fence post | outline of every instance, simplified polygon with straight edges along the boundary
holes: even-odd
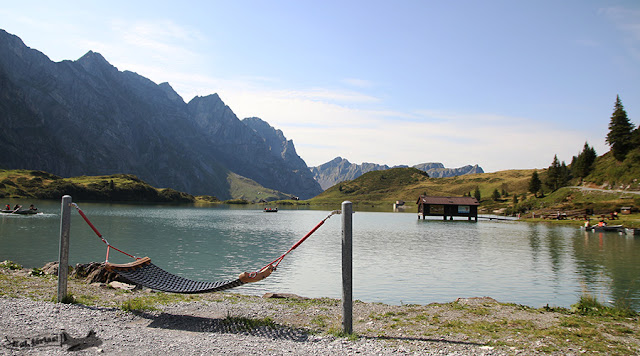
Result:
[[[342,293],[343,315],[343,330],[345,334],[352,334],[352,311],[353,307],[352,292],[352,204],[349,200],[342,203],[342,275],[343,289]]]
[[[67,297],[67,281],[68,277],[69,247],[70,223],[70,217],[72,197],[68,195],[64,195],[62,198],[61,209],[60,236],[58,275],[58,285],[57,302],[60,303]]]

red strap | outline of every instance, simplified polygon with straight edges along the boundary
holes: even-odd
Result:
[[[311,230],[297,242],[287,251],[282,255],[270,263],[266,265],[258,271],[262,271],[270,267],[276,268],[286,255],[292,251],[296,248],[301,244],[319,228],[323,225],[325,221],[335,214],[340,214],[340,211],[336,210],[331,212],[326,218],[321,221]]]
[[[139,259],[140,258],[134,256],[119,249],[111,245],[110,244],[102,235],[97,229],[91,222],[81,209],[76,205],[78,204],[73,203],[73,205],[86,222],[96,234],[107,246],[106,261],[110,260],[109,259],[109,252],[111,248],[115,249],[115,250],[135,259]]]
[[[97,229],[89,220],[82,210],[76,205],[75,206],[76,208],[80,214],[86,222],[93,230],[97,235],[98,237],[102,238],[102,236],[100,232]]]

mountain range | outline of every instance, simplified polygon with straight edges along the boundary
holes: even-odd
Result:
[[[382,165],[371,163],[354,164],[341,157],[336,158],[319,166],[310,168],[315,180],[319,182],[321,187],[325,190],[341,182],[355,179],[367,172],[385,170],[392,168],[406,168],[406,165],[402,165],[390,167],[387,165]],[[429,177],[436,178],[450,177],[468,174],[480,173],[484,173],[483,169],[477,165],[468,165],[457,168],[445,168],[442,163],[421,163],[412,167],[423,171],[427,173]]]
[[[64,177],[87,175],[132,174],[156,187],[168,187],[194,195],[213,195],[223,200],[245,196],[239,186],[254,189],[267,188],[273,198],[286,196],[307,199],[340,182],[354,179],[367,172],[391,168],[373,163],[353,164],[339,157],[318,167],[309,167],[297,153],[292,140],[288,140],[281,131],[257,117],[239,119],[217,94],[195,97],[187,103],[168,83],[157,84],[133,72],[119,70],[98,53],[90,51],[76,61],[53,62],[44,54],[25,45],[20,38],[0,29],[0,139],[4,151],[0,158],[0,168],[41,170]],[[414,167],[426,171],[432,178],[484,172],[477,165],[446,169],[441,163],[425,163]]]
[[[0,158],[0,168],[42,170],[64,177],[121,173],[134,174],[155,187],[169,187],[195,195],[214,195],[221,199],[232,198],[230,191],[232,177],[242,176],[262,186],[305,199],[318,195],[322,190],[304,161],[297,155],[292,141],[285,138],[283,134],[259,118],[239,119],[217,94],[194,98],[186,104],[168,83],[157,84],[131,71],[119,71],[100,54],[90,51],[76,61],[53,62],[44,54],[28,47],[16,36],[0,30],[0,139],[4,151]]]

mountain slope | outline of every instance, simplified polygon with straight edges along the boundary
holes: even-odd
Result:
[[[385,165],[381,165],[373,163],[364,163],[360,165],[352,163],[345,159],[337,156],[336,158],[319,166],[310,168],[312,173],[323,189],[327,189],[341,182],[355,179],[366,173],[374,171],[387,170],[391,168],[405,168],[409,166],[403,165],[391,167]],[[485,173],[477,164],[473,166],[469,165],[458,168],[445,168],[442,163],[423,163],[413,166],[413,167],[426,172],[431,177],[437,178],[450,177],[468,174]]]
[[[6,154],[0,155],[0,168],[44,170],[63,177],[122,173],[133,174],[157,187],[169,187],[195,195],[204,194],[215,195],[222,199],[232,198],[228,178],[232,172],[251,179],[265,187],[309,199],[321,191],[319,185],[309,185],[312,177],[308,170],[292,170],[283,158],[270,154],[268,145],[255,131],[243,124],[216,94],[195,98],[187,105],[167,82],[159,85],[133,72],[122,72],[108,63],[100,54],[90,51],[77,61],[52,62],[43,54],[25,46],[19,38],[0,30],[0,124],[3,128],[0,135]]]
[[[615,159],[612,152],[610,151],[603,155],[596,158],[593,168],[590,174],[584,178],[584,183],[591,184],[610,189],[635,190],[640,190],[640,148],[635,148],[628,153],[625,159],[621,162]]]
[[[512,170],[480,174],[472,174],[442,178],[429,178],[426,172],[413,168],[392,168],[387,170],[373,171],[364,174],[356,179],[339,183],[309,201],[313,203],[337,205],[346,200],[356,203],[376,204],[385,203],[390,204],[397,200],[404,200],[411,206],[421,194],[437,196],[462,196],[473,192],[477,186],[483,197],[491,197],[493,190],[505,191],[511,195],[527,193],[528,185],[533,170]]]

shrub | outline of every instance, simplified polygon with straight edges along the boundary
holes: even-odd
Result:
[[[22,266],[21,265],[9,260],[4,260],[6,261],[0,262],[0,268],[3,268],[13,270],[17,270],[22,269]]]

